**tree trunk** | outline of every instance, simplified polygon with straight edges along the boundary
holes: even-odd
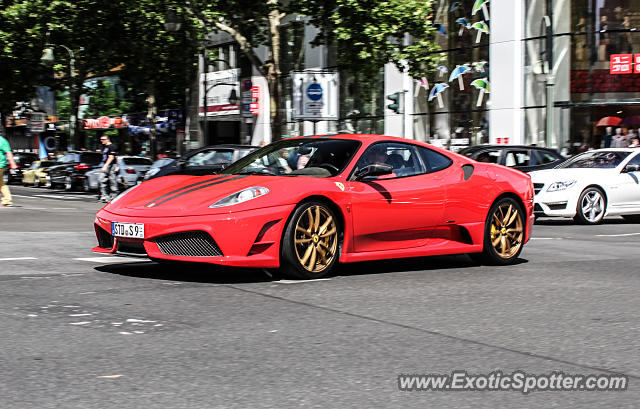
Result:
[[[284,14],[280,12],[276,7],[269,14],[269,21],[270,43],[269,49],[270,55],[270,61],[268,65],[267,79],[270,96],[270,113],[272,141],[276,141],[282,139],[282,115],[281,104],[282,90],[280,64],[280,22]],[[268,4],[276,5],[279,0],[268,0]]]
[[[149,141],[150,139],[150,152],[153,160],[155,161],[157,152],[156,131],[155,122],[157,114],[157,110],[155,92],[155,84],[151,83],[148,86],[148,95],[146,101],[148,105],[147,118],[149,122],[150,128]]]

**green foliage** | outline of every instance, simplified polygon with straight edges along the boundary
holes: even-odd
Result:
[[[98,85],[88,93],[89,100],[89,104],[85,112],[85,117],[94,118],[102,116],[119,116],[130,111],[132,107],[132,103],[123,99],[121,95],[118,95],[116,84],[110,81],[104,80],[98,82]]]

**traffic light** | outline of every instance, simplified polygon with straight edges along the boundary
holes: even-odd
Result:
[[[387,105],[387,108],[395,112],[396,113],[401,113],[402,109],[402,92],[395,92],[395,93],[387,95],[387,99],[391,101],[391,103]]]

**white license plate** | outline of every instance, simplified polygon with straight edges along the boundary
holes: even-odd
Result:
[[[134,223],[129,223],[111,222],[111,231],[113,236],[120,237],[134,238],[143,239],[145,238],[144,233],[144,224]]]

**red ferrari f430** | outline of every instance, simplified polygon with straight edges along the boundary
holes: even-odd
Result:
[[[153,260],[194,261],[221,265],[276,269],[290,277],[306,279],[323,277],[337,264],[384,259],[467,253],[488,263],[503,265],[513,263],[530,237],[533,220],[533,187],[529,175],[502,166],[479,162],[425,143],[395,137],[339,134],[285,139],[266,146],[229,166],[220,173],[206,176],[175,175],[149,180],[126,191],[102,208],[96,215],[95,226],[98,242],[94,252],[146,256]]]

